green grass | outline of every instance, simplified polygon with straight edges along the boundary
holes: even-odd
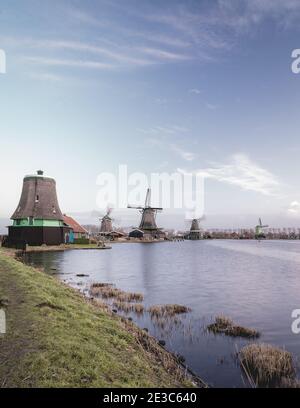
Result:
[[[192,386],[191,382],[185,379],[184,373],[178,366],[174,357],[158,346],[154,339],[131,324],[112,314],[103,307],[94,305],[83,298],[83,296],[56,279],[17,261],[4,250],[0,248],[0,300],[4,299],[7,321],[7,334],[0,336],[0,387],[171,387]]]
[[[62,251],[72,249],[96,249],[98,248],[97,244],[61,244],[63,245],[41,246],[27,246],[27,252],[45,252]]]

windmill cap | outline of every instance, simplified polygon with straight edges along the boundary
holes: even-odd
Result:
[[[44,171],[42,170],[38,170],[37,169],[36,174],[31,174],[27,175],[24,177],[24,181],[30,179],[35,179],[39,178],[43,179],[52,180],[55,182],[54,178],[53,177],[45,176],[44,175]]]

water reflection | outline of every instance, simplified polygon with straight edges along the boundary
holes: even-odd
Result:
[[[60,278],[65,280],[73,286],[85,291],[92,282],[111,282],[124,291],[143,292],[145,308],[155,304],[177,303],[190,307],[193,311],[181,318],[179,323],[166,330],[155,324],[147,313],[141,316],[130,315],[141,328],[147,327],[150,333],[166,341],[167,347],[185,356],[187,364],[206,381],[215,386],[244,386],[240,370],[234,357],[236,349],[248,343],[248,340],[233,339],[206,333],[203,329],[215,315],[222,314],[227,315],[240,324],[257,329],[262,333],[262,341],[285,347],[298,357],[300,337],[291,333],[291,311],[300,307],[299,291],[300,287],[300,242],[266,241],[260,243],[252,241],[195,241],[154,244],[114,244],[111,251],[72,251],[52,253],[48,252],[28,254],[26,259],[28,263],[44,268],[47,273],[58,273]],[[90,276],[80,278],[75,275],[83,273]]]

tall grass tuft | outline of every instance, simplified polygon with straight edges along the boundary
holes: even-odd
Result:
[[[144,312],[144,305],[140,303],[133,303],[118,301],[114,301],[113,303],[113,307],[114,307],[117,309],[126,313],[134,312],[135,313],[138,315],[142,315]]]
[[[157,305],[151,306],[148,310],[149,314],[150,313],[151,317],[171,317],[175,316],[179,314],[183,314],[189,312],[191,309],[186,306],[182,305],[174,304],[168,304],[164,305]]]
[[[230,319],[224,316],[220,315],[215,317],[215,322],[207,326],[207,330],[212,332],[216,334],[220,334],[219,333],[234,337],[257,338],[260,336],[260,333],[254,329],[249,328],[237,325]]]
[[[90,294],[93,296],[100,296],[104,299],[108,299],[112,298],[116,299],[121,302],[140,302],[144,300],[143,294],[134,292],[126,292],[121,290],[117,288],[113,285],[109,283],[95,283],[91,285],[90,290]]]
[[[286,384],[291,383],[294,379],[296,374],[291,353],[268,344],[251,344],[244,347],[239,353],[239,358],[242,368],[247,376],[252,386],[257,387],[276,387],[281,386],[283,380]]]

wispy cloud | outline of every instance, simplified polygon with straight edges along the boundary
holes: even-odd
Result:
[[[197,156],[195,153],[188,151],[176,145],[172,144],[171,144],[170,148],[184,160],[190,162],[195,160]]]
[[[45,65],[105,69],[117,69],[140,68],[165,64],[182,64],[192,61],[219,61],[219,54],[229,52],[235,45],[240,35],[254,32],[254,28],[267,18],[279,25],[287,27],[295,22],[300,15],[300,2],[296,0],[240,0],[220,0],[213,2],[190,2],[185,4],[178,2],[169,7],[167,2],[158,8],[146,3],[137,8],[134,2],[125,5],[123,1],[101,1],[101,14],[97,7],[94,14],[87,9],[62,6],[66,27],[72,34],[70,38],[45,38],[33,39],[21,37],[1,39],[1,43],[14,47],[20,53],[26,57],[30,56],[28,63]],[[85,29],[89,30],[89,41],[73,41],[76,37],[87,38]],[[189,91],[197,95],[199,90],[195,88]]]
[[[230,163],[224,164],[216,164],[213,166],[208,168],[195,170],[194,172],[199,174],[206,178],[215,180],[239,187],[244,190],[253,191],[264,195],[271,196],[277,195],[280,184],[276,177],[270,172],[251,160],[244,154],[235,154],[231,159]],[[180,171],[185,171],[181,169]]]
[[[96,17],[80,9],[72,7],[70,7],[64,10],[70,18],[82,24],[94,25],[95,26],[99,27],[108,26],[109,24],[108,22],[102,19]]]
[[[205,103],[205,106],[210,110],[216,110],[218,107],[218,105],[210,103],[206,102],[208,103]]]
[[[47,81],[58,82],[63,80],[64,78],[61,76],[50,73],[43,72],[45,73],[39,72],[33,72],[28,75],[33,79],[35,79],[43,81]]]
[[[185,161],[190,162],[194,161],[197,157],[197,153],[187,150],[183,147],[179,146],[178,144],[174,142],[170,142],[170,140],[169,136],[174,133],[178,133],[174,131],[171,132],[173,133],[166,132],[165,136],[167,137],[165,138],[160,138],[156,137],[156,133],[151,137],[147,138],[147,142],[152,146],[159,149],[163,150],[168,153],[173,152],[178,156]],[[184,127],[183,129],[187,131]]]
[[[61,66],[70,67],[85,68],[105,70],[109,70],[117,68],[114,65],[100,62],[96,61],[84,60],[59,59],[39,57],[27,57],[23,59],[29,62],[40,65],[53,66]]]
[[[189,132],[189,129],[185,127],[176,125],[172,125],[168,126],[155,126],[151,128],[146,129],[142,128],[137,128],[137,131],[144,134],[149,135],[156,135],[160,134],[173,135],[179,133],[185,133]]]
[[[109,41],[101,40],[94,42],[71,41],[62,39],[61,40],[39,39],[25,38],[7,37],[2,39],[2,43],[14,48],[23,54],[24,60],[33,64],[39,64],[53,66],[58,66],[79,67],[105,69],[137,68],[161,64],[180,62],[190,59],[188,55],[182,53],[170,51],[162,48],[140,47],[142,46],[116,44]],[[31,55],[24,55],[26,49],[27,54],[31,53]],[[96,62],[92,59],[97,57]]]
[[[157,60],[166,61],[166,60],[171,61],[179,61],[188,60],[192,59],[192,57],[184,54],[176,53],[160,49],[145,47],[141,47],[136,50],[140,51],[143,54],[149,55],[153,57]]]
[[[197,95],[202,93],[203,92],[199,89],[197,88],[193,88],[189,90],[189,93],[192,94],[196,94]]]
[[[300,202],[298,201],[292,201],[290,204],[288,209],[287,210],[288,215],[295,216],[300,216]]]

